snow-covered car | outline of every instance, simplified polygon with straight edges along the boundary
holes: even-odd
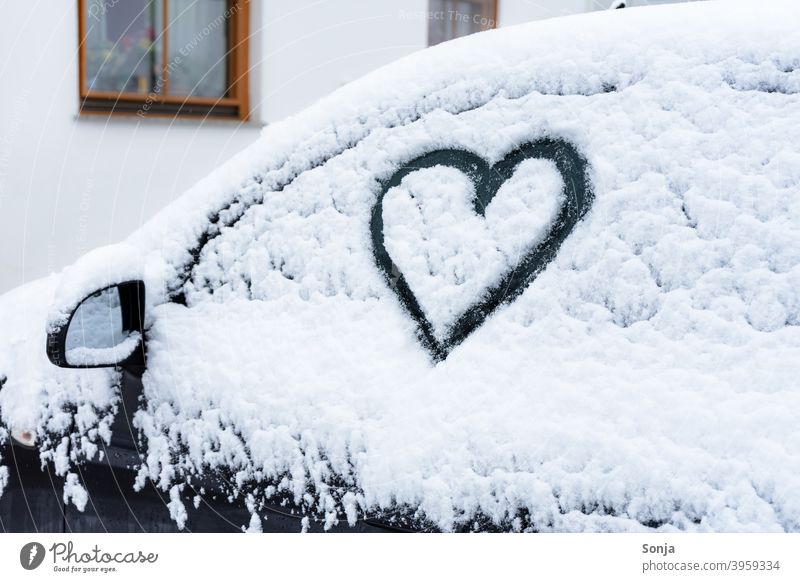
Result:
[[[9,292],[0,301],[2,455],[0,513],[3,528],[50,530],[379,529],[557,531],[800,531],[800,34],[800,12],[795,3],[726,1],[666,6],[582,15],[483,33],[418,52],[341,89],[304,112],[267,128],[258,142],[191,189],[123,243],[90,252],[61,273]]]

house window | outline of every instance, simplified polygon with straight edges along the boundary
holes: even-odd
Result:
[[[429,5],[428,45],[432,46],[445,41],[496,27],[497,23],[497,0],[430,0]]]
[[[152,115],[165,116],[223,117],[244,120],[248,118],[248,94],[247,63],[249,20],[249,0],[78,0],[80,44],[80,110],[82,114],[125,114],[143,117]]]

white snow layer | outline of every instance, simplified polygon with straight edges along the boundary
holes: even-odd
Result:
[[[119,343],[110,347],[105,347],[104,348],[79,346],[66,350],[66,360],[70,365],[89,366],[96,366],[112,364],[122,362],[132,355],[139,346],[141,342],[141,334],[137,331],[129,333],[126,337],[120,339]]]
[[[267,128],[261,140],[187,193],[127,241],[140,252],[148,297],[148,370],[144,379],[147,404],[136,416],[147,446],[142,472],[171,493],[170,511],[181,524],[187,511],[176,487],[195,472],[217,467],[233,471],[234,495],[262,501],[287,497],[327,522],[416,510],[415,519],[441,529],[480,527],[566,531],[674,530],[695,531],[800,531],[800,169],[800,14],[794,2],[755,3],[728,1],[583,15],[484,33],[422,51],[349,85],[294,118]],[[499,310],[437,366],[415,338],[415,326],[374,264],[369,233],[370,213],[382,183],[404,162],[436,148],[466,148],[494,164],[515,147],[543,136],[569,140],[588,161],[595,202],[554,260],[515,302]],[[412,174],[385,199],[386,245],[439,334],[526,248],[542,239],[563,197],[553,165],[534,159],[521,167],[480,219],[470,212],[471,184],[451,167]],[[8,293],[0,306],[5,330],[0,368],[9,378],[0,399],[5,424],[35,426],[41,435],[66,401],[98,411],[113,406],[113,373],[57,370],[43,359],[45,313],[53,282],[49,280],[30,288],[41,294],[41,309],[28,290]],[[165,291],[177,288],[191,249],[218,210],[222,221],[261,200],[207,245],[185,288],[187,306],[163,301]],[[55,320],[88,289],[89,274],[49,310]],[[68,435],[71,442],[91,429],[88,422]],[[65,473],[70,457],[53,453]]]
[[[0,496],[2,496],[4,490],[7,485],[8,481],[9,473],[8,468],[4,466],[0,466]],[[2,461],[2,457],[0,454],[0,461]]]

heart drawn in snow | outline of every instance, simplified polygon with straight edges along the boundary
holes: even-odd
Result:
[[[418,325],[418,336],[423,346],[428,349],[436,362],[446,358],[450,351],[480,326],[491,313],[501,305],[513,301],[555,257],[562,243],[591,207],[593,196],[586,169],[586,161],[571,144],[561,139],[546,138],[522,144],[494,165],[489,165],[483,158],[469,151],[456,149],[435,150],[415,158],[402,166],[383,184],[371,213],[371,234],[374,258],[377,265],[405,308]],[[536,244],[524,251],[516,264],[504,274],[448,326],[445,337],[438,337],[401,271],[392,259],[385,246],[384,221],[384,198],[390,190],[400,185],[405,177],[418,170],[440,166],[459,170],[473,182],[475,191],[473,205],[476,215],[485,218],[486,209],[505,182],[510,179],[522,162],[529,159],[539,159],[553,162],[563,181],[562,202],[547,234]]]

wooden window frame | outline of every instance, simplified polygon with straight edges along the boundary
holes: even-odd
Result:
[[[169,0],[163,0],[163,39],[162,63],[164,95],[152,93],[146,94],[123,92],[89,91],[86,81],[86,16],[87,0],[78,0],[79,66],[79,115],[121,115],[125,116],[238,120],[242,122],[249,120],[249,54],[250,0],[228,0],[228,10],[233,14],[228,20],[229,49],[227,55],[229,90],[227,96],[218,98],[169,95]]]

